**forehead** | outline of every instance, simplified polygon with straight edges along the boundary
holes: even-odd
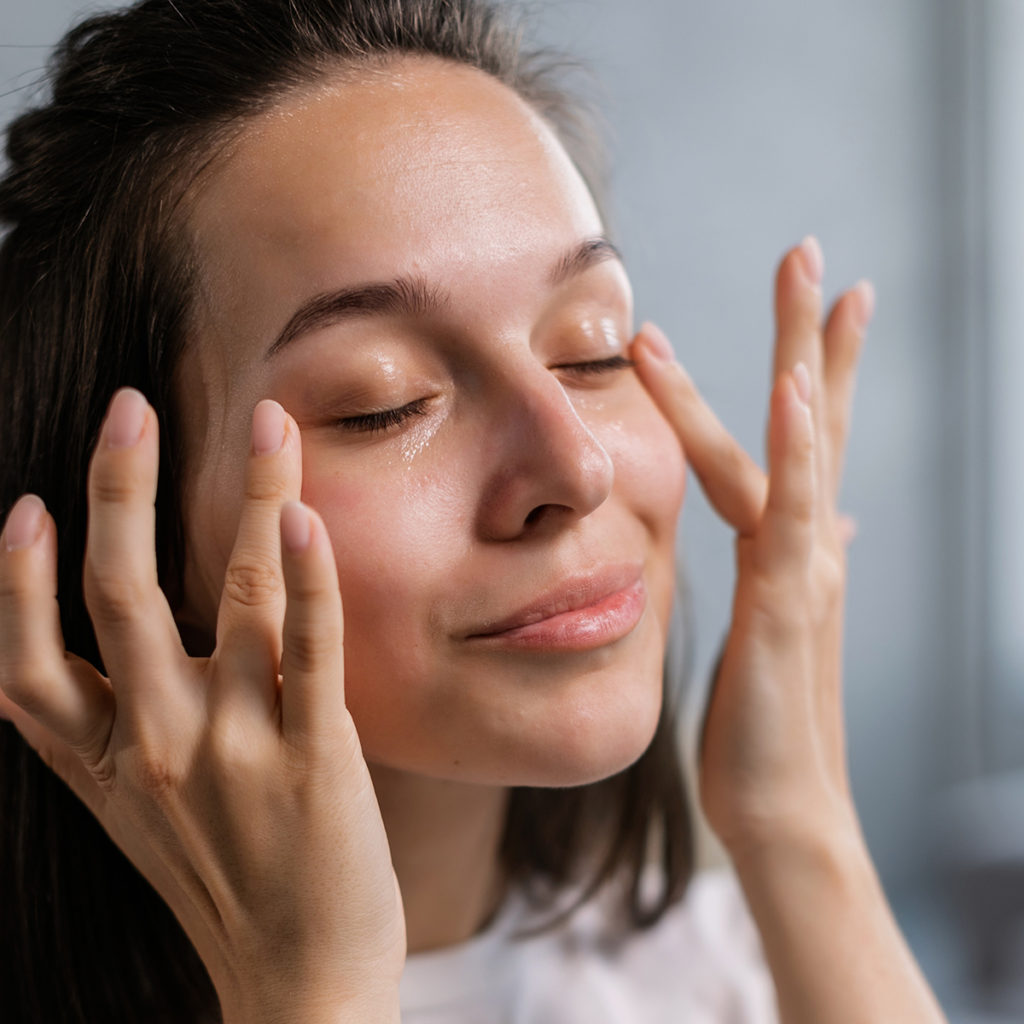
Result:
[[[434,59],[402,58],[384,67],[328,79],[290,97],[248,124],[227,153],[214,162],[192,207],[190,224],[198,251],[208,312],[252,313],[252,291],[298,301],[319,290],[383,276],[426,272],[484,286],[496,269],[515,261],[559,251],[570,241],[600,232],[600,220],[586,188],[549,127],[511,90],[483,72]]]

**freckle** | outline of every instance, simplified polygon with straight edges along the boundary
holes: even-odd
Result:
[[[455,759],[453,763],[454,763],[454,766],[459,766],[461,765],[461,761],[459,759]]]

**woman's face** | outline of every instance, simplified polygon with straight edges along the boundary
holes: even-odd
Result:
[[[381,73],[333,81],[287,100],[253,123],[208,173],[189,217],[202,269],[195,338],[180,380],[190,466],[186,503],[186,613],[213,633],[219,594],[239,518],[252,409],[265,396],[280,401],[301,427],[304,499],[324,518],[336,555],[345,613],[346,697],[369,762],[438,777],[504,784],[580,784],[620,770],[640,755],[652,736],[660,708],[662,655],[672,596],[674,532],[684,484],[684,463],[676,441],[624,358],[632,330],[631,289],[585,186],[551,132],[511,91],[482,72],[433,60],[405,59]]]

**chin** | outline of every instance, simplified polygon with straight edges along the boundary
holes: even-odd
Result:
[[[452,708],[432,722],[409,722],[398,738],[393,723],[386,733],[364,728],[356,717],[367,761],[406,773],[443,780],[492,786],[553,788],[582,786],[616,774],[631,766],[648,748],[657,727],[662,701],[662,675],[660,659],[656,671],[606,672],[578,679],[567,691],[540,700],[523,702],[496,714],[493,708],[482,714],[480,708]]]
[[[663,682],[661,656],[654,665],[631,667],[584,676],[552,700],[543,700],[524,708],[513,718],[478,724],[478,741],[462,761],[462,770],[475,776],[474,781],[506,786],[525,786],[546,788],[583,786],[619,773],[637,761],[651,744],[662,708]]]
[[[584,707],[576,714],[566,714],[557,725],[557,733],[542,748],[533,750],[530,764],[522,763],[521,777],[511,784],[544,787],[565,787],[586,785],[619,773],[634,764],[648,748],[655,734],[661,709],[660,675],[657,697],[635,695],[627,702],[614,700],[609,707]]]

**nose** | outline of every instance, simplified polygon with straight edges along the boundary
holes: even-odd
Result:
[[[489,397],[488,426],[481,445],[487,456],[486,480],[480,507],[480,534],[490,540],[509,540],[557,528],[589,515],[605,501],[613,488],[614,466],[609,454],[582,419],[563,386],[548,369],[537,363],[511,380],[506,379]]]

